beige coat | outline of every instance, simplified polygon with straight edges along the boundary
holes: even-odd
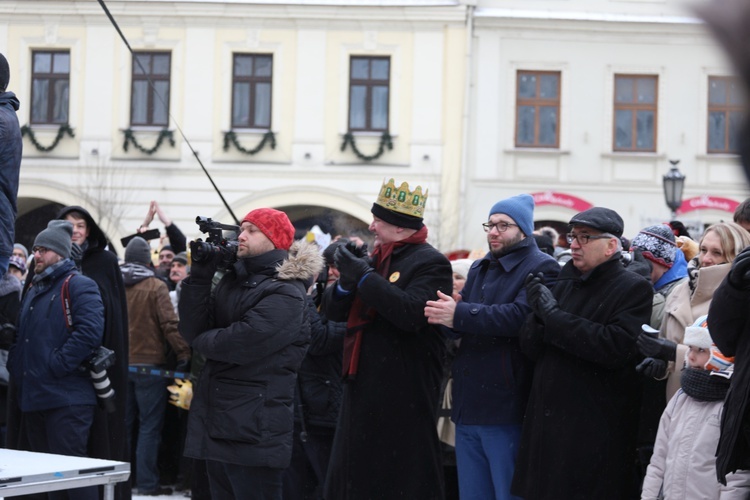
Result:
[[[667,298],[659,336],[668,339],[678,344],[676,353],[675,362],[670,362],[668,367],[667,402],[671,399],[680,387],[680,374],[688,348],[682,344],[685,328],[693,324],[696,319],[708,313],[709,306],[714,292],[731,268],[731,264],[722,264],[700,269],[695,280],[695,289],[691,292],[688,280],[676,286]]]

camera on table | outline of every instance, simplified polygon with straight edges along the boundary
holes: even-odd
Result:
[[[104,409],[109,413],[113,413],[116,411],[115,398],[115,392],[111,384],[106,370],[115,364],[115,354],[113,350],[108,349],[102,345],[94,350],[91,356],[80,365],[84,370],[88,370],[93,383],[100,408]]]
[[[208,235],[205,241],[198,239],[191,246],[191,262],[198,263],[209,261],[216,261],[219,268],[226,268],[235,262],[237,258],[238,241],[236,240],[239,230],[239,226],[224,224],[206,217],[200,216],[196,216],[196,223],[202,233],[207,233]],[[224,231],[231,231],[230,237],[225,237]]]

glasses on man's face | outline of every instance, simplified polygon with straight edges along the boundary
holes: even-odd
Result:
[[[44,255],[48,250],[47,248],[39,246],[37,246],[32,248],[32,251],[34,254],[39,253],[39,255]]]
[[[500,233],[506,232],[510,227],[518,227],[518,225],[516,224],[504,222],[493,223],[487,222],[489,223],[483,223],[482,226],[484,229],[484,231],[488,233],[495,229]]]
[[[585,233],[578,233],[580,234],[572,233],[567,233],[566,238],[568,244],[572,244],[575,239],[581,247],[588,244],[590,240],[607,239],[614,238],[614,236],[609,234],[592,235]]]

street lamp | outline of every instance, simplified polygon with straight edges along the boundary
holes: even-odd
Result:
[[[663,185],[666,204],[671,210],[672,219],[675,219],[677,210],[681,206],[683,194],[684,184],[686,176],[679,171],[677,166],[681,160],[669,160],[669,163],[672,165],[670,170],[667,174],[663,175]]]

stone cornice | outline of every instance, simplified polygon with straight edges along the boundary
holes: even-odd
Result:
[[[354,29],[378,27],[396,29],[417,29],[426,25],[465,24],[467,6],[454,1],[402,2],[330,2],[325,5],[302,3],[283,4],[262,2],[205,2],[151,0],[147,1],[116,1],[110,0],[105,3],[116,21],[123,27],[143,25],[144,20],[158,19],[160,26],[246,26],[296,28],[300,25],[331,29]],[[98,3],[90,0],[86,1],[27,0],[12,6],[0,2],[0,19],[11,24],[38,24],[40,20],[64,24],[110,24]]]

